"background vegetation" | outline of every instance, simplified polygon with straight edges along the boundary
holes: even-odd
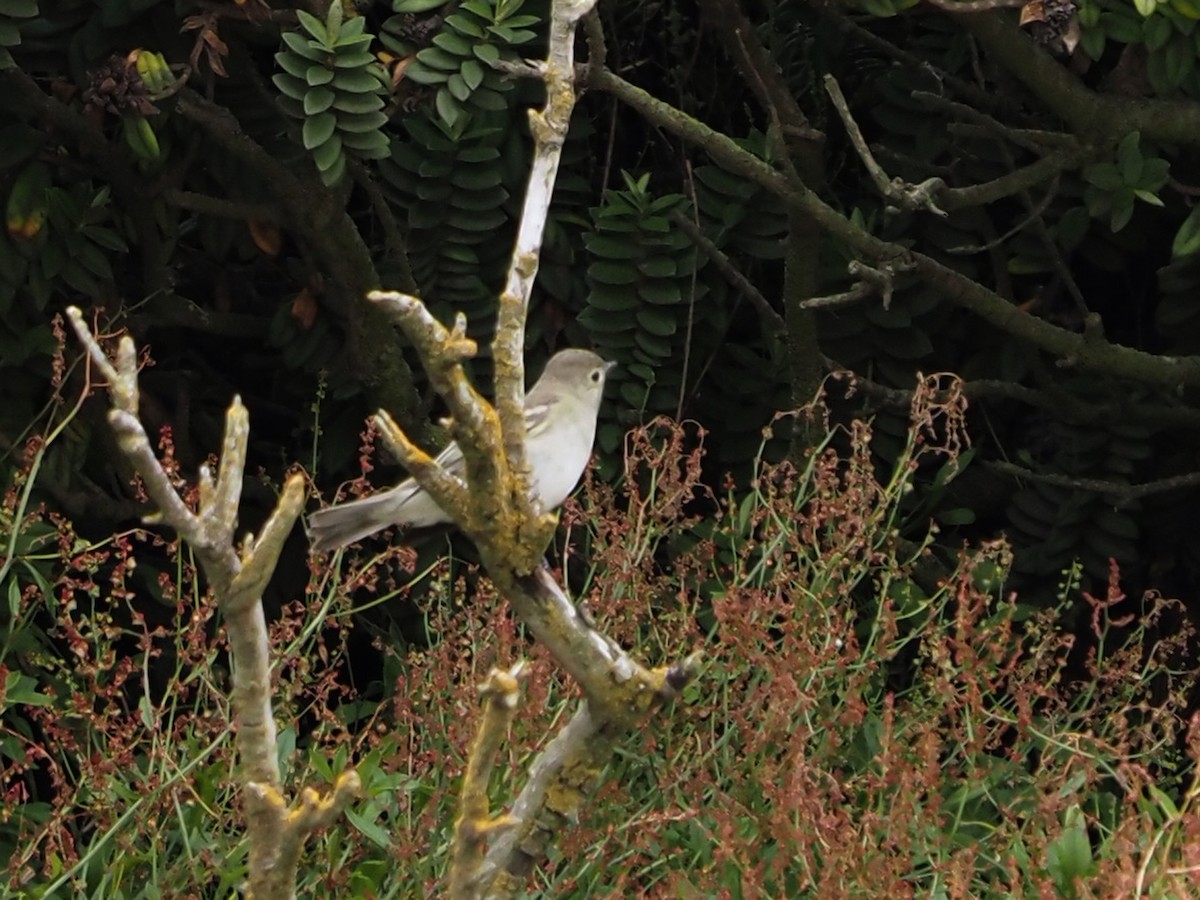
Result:
[[[703,643],[718,662],[678,724],[626,759],[618,788],[545,878],[592,895],[658,884],[663,893],[848,891],[859,883],[953,895],[1039,890],[1120,895],[1155,882],[1171,896],[1190,870],[1194,599],[1200,255],[1198,9],[1187,0],[1026,4],[1020,11],[874,0],[855,5],[603,2],[589,30],[590,60],[555,199],[528,341],[531,365],[563,345],[588,345],[621,363],[602,417],[592,498],[562,544],[568,573],[597,612],[652,658]],[[182,472],[195,471],[235,392],[250,407],[258,478],[246,485],[247,518],[270,507],[281,474],[298,460],[327,498],[349,478],[384,484],[397,473],[367,453],[364,418],[380,405],[433,442],[431,397],[397,337],[359,300],[373,286],[412,290],[488,335],[527,164],[526,108],[539,98],[513,68],[541,47],[545,3],[533,0],[333,5],[0,0],[0,185],[7,221],[0,243],[0,680],[1,846],[13,850],[10,889],[76,878],[95,896],[135,895],[150,879],[225,894],[240,877],[229,795],[222,643],[188,559],[167,539],[136,530],[141,505],[56,317],[69,302],[90,307],[103,330],[131,329],[154,353],[143,377],[142,413]],[[429,538],[412,552],[372,543],[338,569],[310,570],[299,533],[273,588],[282,702],[300,753],[286,765],[303,782],[333,747],[356,755],[372,799],[314,855],[313,885],[403,895],[436,879],[472,672],[513,654],[521,636],[490,609],[466,548]],[[694,423],[686,433],[652,431],[626,463],[626,429],[661,415]],[[545,670],[530,689],[530,709],[560,710],[562,692]],[[774,418],[810,400],[828,374],[826,419]],[[919,372],[962,376],[934,393]],[[868,161],[849,137],[854,124],[872,149]]]

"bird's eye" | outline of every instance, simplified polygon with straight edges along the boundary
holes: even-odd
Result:
[[[601,369],[593,369],[590,375],[591,381],[594,383],[598,383],[601,381],[602,373]]]

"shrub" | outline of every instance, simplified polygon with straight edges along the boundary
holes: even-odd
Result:
[[[601,628],[648,660],[673,659],[701,647],[710,663],[669,722],[628,743],[594,808],[539,876],[541,889],[558,896],[1134,896],[1182,896],[1199,852],[1190,778],[1200,734],[1183,716],[1192,681],[1179,605],[1157,596],[1124,598],[1114,566],[1105,596],[1082,595],[1092,614],[1084,634],[1063,633],[1057,611],[1024,606],[1003,587],[1011,556],[1002,541],[962,548],[955,559],[937,558],[932,533],[907,504],[918,474],[952,472],[966,445],[958,384],[927,378],[914,393],[908,440],[895,468],[881,473],[871,454],[871,424],[830,427],[819,403],[805,411],[828,435],[800,466],[758,464],[752,482],[715,499],[700,486],[704,434],[663,420],[630,435],[621,490],[594,479],[564,514],[562,566]],[[30,651],[5,650],[1,745],[9,889],[30,894],[229,896],[242,879],[244,852],[232,783],[223,633],[179,545],[138,531],[89,544],[59,520],[39,552],[54,563],[44,586],[6,574],[14,627],[42,623],[45,644]],[[285,603],[273,623],[282,760],[292,784],[328,779],[352,756],[366,788],[347,823],[312,843],[301,889],[317,896],[429,896],[443,875],[457,784],[476,717],[473,686],[490,667],[532,657],[524,701],[495,784],[496,807],[514,792],[540,740],[567,714],[576,697],[477,575],[442,563],[421,595],[429,645],[404,649],[375,636],[381,684],[357,682],[355,602],[408,594],[409,555],[349,556],[340,570],[312,571],[304,598]],[[18,515],[11,490],[0,521],[24,534],[46,528]],[[1078,600],[1075,571],[1057,587],[1062,605]],[[139,561],[161,552],[173,562],[148,575]]]

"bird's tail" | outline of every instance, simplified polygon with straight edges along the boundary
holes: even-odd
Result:
[[[394,489],[349,502],[319,510],[309,515],[309,532],[313,550],[324,551],[338,549],[375,533],[397,522],[398,498]]]

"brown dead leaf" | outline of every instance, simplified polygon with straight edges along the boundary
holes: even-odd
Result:
[[[276,224],[260,220],[250,219],[246,223],[252,239],[256,247],[266,256],[273,258],[278,256],[282,248],[282,231]]]
[[[1034,22],[1047,22],[1047,17],[1044,5],[1043,0],[1032,0],[1021,8],[1019,23],[1021,27]]]
[[[220,17],[218,11],[211,10],[201,14],[185,17],[181,32],[198,31],[197,36],[188,59],[193,70],[197,69],[202,52],[211,71],[224,78],[227,74],[222,59],[230,53],[228,47],[218,34],[218,24]]]
[[[310,287],[305,287],[294,297],[291,308],[291,313],[297,320],[303,330],[309,330],[314,323],[318,310],[318,306],[315,296]]]

